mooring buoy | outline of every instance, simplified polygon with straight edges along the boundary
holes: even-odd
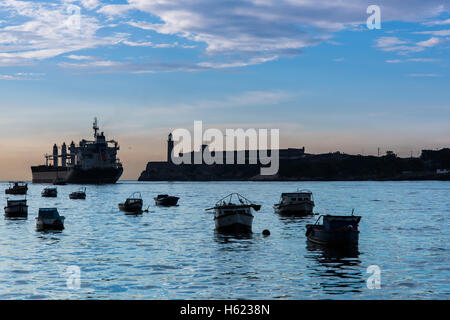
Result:
[[[265,236],[269,236],[270,235],[270,231],[268,229],[264,229],[266,230],[263,230],[262,234]]]

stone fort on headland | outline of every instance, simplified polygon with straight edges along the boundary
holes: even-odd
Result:
[[[302,181],[389,180],[450,180],[450,149],[446,148],[439,150],[423,150],[420,158],[401,158],[390,152],[383,156],[373,156],[351,155],[339,152],[320,154],[307,154],[304,147],[298,148],[279,149],[279,172],[273,175],[260,175],[261,167],[266,165],[261,164],[255,157],[255,150],[229,151],[223,151],[223,163],[206,164],[201,156],[208,146],[203,144],[201,151],[194,151],[177,155],[191,160],[190,163],[176,164],[172,162],[172,156],[174,144],[170,133],[167,143],[167,161],[156,161],[148,162],[146,168],[139,177],[139,181]],[[198,164],[194,164],[196,157],[203,160]],[[245,159],[244,163],[237,163],[238,158]],[[232,165],[227,159],[234,159]],[[215,156],[213,150],[210,155]],[[267,150],[270,156],[271,151]]]

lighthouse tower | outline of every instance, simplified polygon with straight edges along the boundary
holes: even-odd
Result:
[[[168,136],[167,156],[167,162],[170,164],[174,163],[172,161],[173,143],[172,137],[172,133],[171,132]]]

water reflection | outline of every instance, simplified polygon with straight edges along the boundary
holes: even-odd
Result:
[[[333,248],[313,243],[307,240],[306,245],[307,252],[304,257],[309,260],[313,260],[316,264],[310,268],[312,277],[320,279],[319,286],[328,294],[342,294],[350,292],[360,292],[364,287],[364,280],[360,265],[361,261],[359,258],[360,253],[357,246],[353,246],[340,248]]]
[[[250,240],[254,239],[254,234],[252,233],[228,233],[214,231],[214,239],[217,243],[222,244],[230,244],[234,243],[241,242],[240,240]]]
[[[284,223],[287,224],[296,224],[304,222],[308,222],[315,216],[311,215],[305,216],[304,214],[303,216],[297,215],[284,215],[276,214],[279,216],[279,220]]]

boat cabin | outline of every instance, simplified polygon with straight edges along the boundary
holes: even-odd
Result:
[[[359,222],[361,218],[360,216],[340,216],[324,215],[323,218],[323,227],[325,231],[339,230],[347,228],[350,226],[354,229],[356,230],[358,227]]]
[[[57,208],[41,208],[39,209],[38,218],[41,219],[60,219],[61,217],[58,212]]]
[[[311,191],[307,190],[301,190],[301,191],[290,193],[282,193],[281,196],[281,203],[285,204],[288,203],[295,203],[300,202],[309,201],[313,202],[313,196]]]

